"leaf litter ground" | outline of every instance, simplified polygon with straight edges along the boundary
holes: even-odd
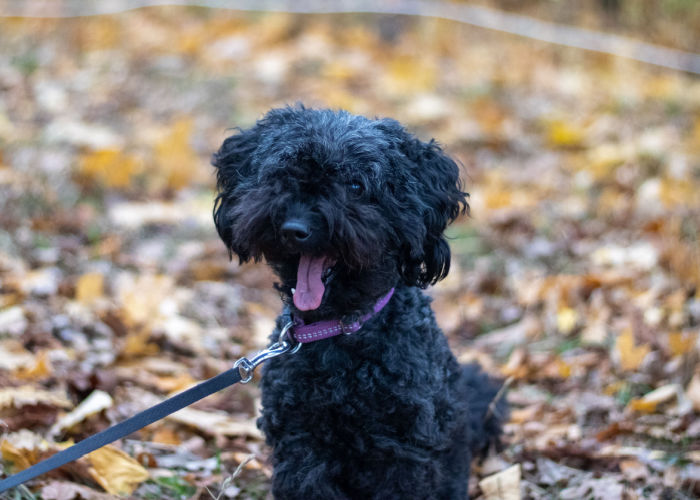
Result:
[[[462,164],[473,212],[449,230],[454,256],[451,275],[431,291],[437,316],[461,361],[476,360],[508,381],[512,411],[503,452],[478,464],[470,488],[474,498],[694,498],[700,491],[700,343],[700,83],[697,79],[618,59],[549,46],[435,19],[380,16],[299,16],[163,7],[106,16],[62,20],[0,19],[0,410],[2,470],[9,474],[226,368],[240,356],[264,346],[280,304],[264,266],[236,266],[217,239],[211,219],[213,176],[207,160],[233,126],[248,126],[268,108],[298,101],[398,119],[423,138],[437,137]],[[254,424],[260,393],[253,384],[225,390],[114,445],[27,485],[11,498],[107,498],[109,493],[144,498],[266,498],[269,488],[268,452]]]

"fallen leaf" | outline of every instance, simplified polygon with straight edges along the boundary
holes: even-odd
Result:
[[[430,90],[434,88],[436,80],[436,69],[427,59],[410,56],[406,56],[400,55],[391,60],[387,67],[387,73],[384,80],[384,85],[391,94],[406,94],[408,95]]]
[[[25,367],[21,367],[15,372],[15,376],[20,379],[25,379],[40,380],[49,377],[53,371],[49,356],[47,351],[40,351],[35,358],[33,365]]]
[[[25,429],[20,430],[20,431],[4,435],[0,445],[0,451],[3,459],[12,462],[15,467],[15,471],[23,470],[36,463],[41,458],[41,454],[55,447],[52,443],[48,443],[42,436]]]
[[[194,166],[198,164],[198,159],[190,145],[190,138],[192,131],[193,123],[191,119],[185,118],[176,121],[166,135],[155,147],[156,168],[162,177],[161,181],[168,189],[180,189],[190,184],[197,170]]]
[[[149,478],[149,473],[145,468],[123,451],[111,445],[107,445],[87,455],[88,460],[92,466],[89,470],[91,477],[110,494],[117,495],[130,495],[141,483]]]
[[[126,281],[118,287],[118,296],[123,308],[125,322],[130,326],[142,324],[150,324],[159,317],[159,307],[164,300],[173,293],[174,283],[171,277],[163,275],[142,275],[131,281]]]
[[[179,392],[186,389],[195,384],[196,381],[189,373],[185,372],[172,376],[159,376],[155,377],[154,382],[157,388],[161,391],[168,393],[175,392]]]
[[[42,500],[73,500],[77,499],[88,500],[108,500],[113,499],[113,495],[108,495],[94,490],[86,486],[68,482],[60,481],[52,481],[41,488],[40,492]]]
[[[561,307],[557,312],[556,318],[558,331],[565,335],[569,335],[573,330],[576,326],[578,322],[578,313],[574,309],[567,307]]]
[[[36,454],[32,450],[20,449],[14,446],[7,440],[3,440],[0,444],[0,450],[3,459],[12,463],[14,467],[13,470],[17,472],[24,470],[28,468],[37,461]]]
[[[636,371],[639,367],[646,356],[650,351],[650,347],[645,344],[637,346],[634,341],[634,336],[631,328],[627,328],[617,337],[614,348],[621,368],[625,371]]]
[[[649,474],[648,468],[643,464],[637,460],[631,459],[622,460],[619,465],[621,471],[629,481],[635,481],[648,478]]]
[[[693,408],[696,412],[700,412],[700,374],[695,374],[691,380],[686,390],[686,394],[687,398],[692,402]]]
[[[36,364],[36,359],[34,355],[25,349],[21,342],[10,339],[11,340],[0,341],[0,370],[15,371],[21,369],[26,369]]]
[[[585,134],[583,130],[575,125],[562,120],[553,120],[546,124],[547,139],[552,146],[560,148],[577,148],[583,145]]]
[[[88,180],[96,182],[108,188],[124,188],[128,187],[133,177],[141,168],[141,162],[135,156],[124,154],[118,150],[114,149],[102,149],[88,153],[81,158],[79,164],[79,174]]]
[[[151,332],[144,328],[137,328],[126,335],[124,342],[124,344],[120,352],[120,357],[123,358],[128,359],[141,356],[148,356],[156,354],[160,351],[159,345],[151,341]]]
[[[81,275],[76,284],[75,299],[84,304],[89,304],[102,295],[104,286],[104,276],[100,273],[94,272],[96,273],[88,273]]]
[[[228,415],[219,413],[208,412],[191,408],[185,408],[167,417],[167,418],[176,422],[194,427],[209,435],[240,436],[250,437],[256,439],[262,439],[262,435],[253,421],[248,420],[242,421],[236,420]]]
[[[520,464],[516,464],[506,469],[487,477],[480,481],[479,485],[483,493],[485,500],[519,500],[521,497],[520,491],[521,469]]]
[[[627,406],[631,409],[643,413],[654,413],[660,405],[664,404],[677,397],[682,392],[682,388],[677,384],[669,384],[658,388],[646,394],[641,398],[631,400]]]
[[[668,337],[670,351],[673,355],[678,356],[687,354],[693,350],[698,338],[698,334],[693,334],[689,332],[671,332]]]
[[[26,328],[28,324],[23,308],[20,306],[13,306],[0,310],[0,334],[8,334],[12,336],[20,335]],[[4,357],[0,354],[0,360]],[[2,367],[2,362],[0,361],[0,367]],[[2,349],[1,344],[0,349]]]
[[[22,406],[31,406],[41,404],[67,409],[73,406],[64,392],[41,390],[31,386],[22,386],[20,387],[12,387],[0,389],[0,409],[12,407],[19,410]]]
[[[99,390],[95,390],[72,411],[60,418],[52,427],[50,431],[50,435],[57,435],[63,430],[69,429],[78,423],[83,421],[88,417],[109,408],[113,405],[113,400],[109,394]]]
[[[636,399],[629,400],[628,406],[631,410],[636,411],[640,413],[644,413],[648,414],[656,412],[657,407],[658,403],[651,401],[645,401],[640,398]]]
[[[510,356],[507,363],[501,370],[502,374],[507,377],[513,377],[517,379],[524,379],[529,375],[530,371],[528,363],[528,352],[523,348],[516,348]]]
[[[151,438],[151,442],[173,445],[179,445],[182,441],[174,430],[168,427],[158,429]]]

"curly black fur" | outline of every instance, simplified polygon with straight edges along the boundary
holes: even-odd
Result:
[[[458,167],[434,141],[422,143],[392,119],[372,120],[341,111],[313,110],[300,106],[272,110],[253,127],[229,137],[213,157],[219,192],[213,212],[217,230],[230,251],[244,261],[265,259],[279,277],[285,311],[278,321],[278,331],[292,313],[308,322],[329,319],[352,320],[367,312],[393,286],[397,290],[386,307],[354,334],[306,344],[299,353],[269,360],[262,373],[263,411],[258,423],[273,449],[273,491],[277,499],[466,499],[470,459],[498,440],[506,403],[500,401],[490,414],[487,409],[500,387],[475,365],[459,366],[435,321],[429,299],[420,290],[448,275],[451,254],[443,233],[445,226],[467,210],[467,195],[460,187]],[[329,257],[335,264],[327,277],[321,307],[307,311],[298,310],[291,299],[301,255]],[[288,220],[302,221],[311,231],[304,241],[289,241],[281,227]]]

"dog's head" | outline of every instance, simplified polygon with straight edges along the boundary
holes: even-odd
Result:
[[[448,223],[467,210],[466,194],[460,188],[458,167],[434,141],[422,142],[406,132],[398,122],[388,119],[372,120],[341,111],[315,110],[299,107],[272,110],[254,126],[226,139],[211,161],[217,170],[218,195],[214,210],[214,220],[219,234],[229,249],[243,262],[264,257],[281,279],[278,287],[300,312],[311,317],[344,316],[366,312],[378,298],[400,282],[413,286],[425,287],[445,277],[450,266],[450,251],[442,233]]]

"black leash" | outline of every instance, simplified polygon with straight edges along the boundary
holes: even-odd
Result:
[[[293,324],[290,323],[283,328],[278,341],[259,353],[251,361],[244,357],[238,360],[232,368],[131,417],[126,420],[89,437],[70,447],[55,454],[49,458],[5,479],[0,481],[0,494],[36,477],[75,460],[105,445],[124,437],[222,389],[240,382],[245,383],[251,380],[255,368],[266,360],[288,352],[296,353],[302,344],[292,344],[286,340],[286,333]]]

